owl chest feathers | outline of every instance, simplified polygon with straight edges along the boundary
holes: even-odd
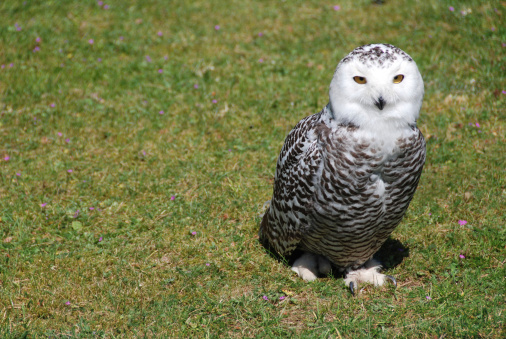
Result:
[[[273,198],[260,232],[268,237],[279,253],[288,253],[295,248],[300,240],[300,247],[312,252],[328,255],[334,263],[345,266],[349,264],[340,261],[336,248],[345,249],[353,239],[364,239],[371,245],[366,252],[356,252],[350,247],[345,256],[352,261],[365,258],[377,249],[399,223],[415,192],[425,159],[425,142],[419,130],[414,126],[401,129],[396,128],[372,130],[350,124],[338,124],[324,111],[300,121],[288,136],[278,159]],[[323,242],[333,243],[325,251]],[[353,251],[355,257],[350,259]]]
[[[310,137],[320,150],[320,163],[313,180],[316,208],[320,207],[321,212],[332,215],[345,213],[350,209],[356,209],[364,211],[371,207],[375,209],[379,205],[381,213],[388,210],[388,205],[397,205],[404,195],[412,193],[406,187],[417,183],[417,179],[425,158],[425,146],[418,130],[414,127],[401,130],[386,130],[368,131],[352,125],[332,127],[323,122],[315,127],[314,132]],[[412,175],[416,180],[405,180]],[[317,202],[325,202],[325,206]]]

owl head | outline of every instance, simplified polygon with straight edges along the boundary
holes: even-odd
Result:
[[[397,47],[387,44],[372,44],[358,47],[341,60],[337,67],[330,85],[329,96],[332,113],[337,122],[352,123],[358,126],[368,126],[372,128],[380,128],[384,125],[414,125],[419,115],[424,93],[424,86],[422,78],[416,64],[409,55]]]

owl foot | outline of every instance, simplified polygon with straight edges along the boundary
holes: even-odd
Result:
[[[352,294],[355,295],[359,282],[365,282],[373,284],[375,286],[382,286],[389,279],[397,288],[397,283],[395,278],[389,275],[379,273],[381,266],[376,260],[371,259],[365,263],[363,267],[357,270],[352,271],[348,272],[344,280],[345,283],[349,288]]]
[[[331,270],[331,266],[330,262],[326,257],[307,252],[305,252],[302,256],[295,260],[292,266],[292,271],[296,272],[300,277],[306,281],[313,281],[317,279],[318,275],[327,275]]]

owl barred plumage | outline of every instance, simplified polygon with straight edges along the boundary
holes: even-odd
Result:
[[[297,248],[306,253],[294,262],[292,269],[306,280],[314,280],[318,274],[327,274],[332,264],[346,273],[345,282],[353,289],[361,280],[381,285],[387,276],[379,273],[380,266],[371,259],[401,220],[415,192],[425,160],[425,141],[416,124],[423,98],[423,81],[414,60],[399,48],[384,43],[358,47],[340,62],[334,74],[329,91],[330,102],[321,112],[302,119],[287,136],[277,163],[273,197],[260,226],[259,237],[281,255],[289,255]]]

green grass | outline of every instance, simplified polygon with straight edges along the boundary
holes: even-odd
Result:
[[[372,337],[466,337],[505,338],[505,282],[506,114],[504,1],[387,1],[379,7],[366,0],[333,3],[316,1],[105,1],[111,7],[104,9],[94,1],[5,1],[0,2],[0,97],[0,337],[322,337],[345,338]],[[330,277],[311,283],[302,282],[285,264],[270,257],[259,244],[257,234],[262,204],[271,197],[276,158],[287,133],[302,117],[318,112],[328,101],[328,87],[337,62],[357,45],[384,41],[402,48],[415,59],[425,80],[426,93],[419,124],[427,140],[428,157],[418,190],[402,224],[396,229],[383,256],[400,287],[367,288],[357,297],[352,297],[340,279]]]

